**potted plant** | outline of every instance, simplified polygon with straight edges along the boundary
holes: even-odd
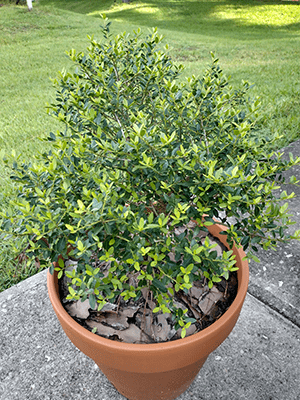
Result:
[[[294,196],[275,192],[284,182],[282,172],[300,162],[300,158],[284,161],[280,153],[272,151],[259,131],[259,100],[251,101],[248,97],[249,84],[244,82],[241,90],[233,90],[214,58],[202,77],[192,76],[184,81],[180,76],[184,68],[173,63],[166,50],[160,48],[162,37],[155,31],[144,39],[140,31],[112,36],[109,32],[109,23],[104,16],[103,41],[98,41],[91,37],[87,54],[72,51],[68,54],[76,66],[75,72],[62,72],[56,81],[57,93],[56,102],[48,107],[64,125],[66,130],[48,135],[49,150],[29,163],[14,160],[12,178],[19,185],[18,196],[12,207],[2,214],[1,234],[28,237],[26,255],[49,267],[48,286],[50,299],[64,330],[74,344],[95,361],[120,392],[130,399],[174,399],[189,386],[210,353],[227,337],[237,320],[247,291],[248,279],[248,265],[244,251],[249,259],[256,259],[255,252],[260,245],[265,249],[275,247],[277,242],[299,238],[299,231],[292,235],[285,233],[291,222],[285,201]],[[88,309],[102,311],[107,304],[124,305],[143,300],[145,307],[151,303],[151,315],[168,315],[181,337],[177,340],[166,340],[161,343],[129,343],[102,337],[80,325],[68,314],[60,298],[59,281],[64,275],[70,279],[67,300],[88,302]],[[223,279],[227,279],[237,272],[238,288],[236,296],[228,310],[210,326],[185,338],[191,326],[198,323],[197,318],[178,306],[175,300],[180,294],[187,297],[196,282],[204,282],[210,292]],[[216,244],[202,237],[209,233],[227,248],[219,254],[215,249]],[[71,258],[77,262],[76,267],[66,272],[66,260]]]

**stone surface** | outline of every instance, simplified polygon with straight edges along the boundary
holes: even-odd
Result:
[[[300,329],[270,309],[250,295],[248,295],[237,324],[230,335],[216,351],[210,355],[196,379],[191,386],[178,400],[280,400],[299,400],[300,386],[300,368],[299,364],[300,354]]]

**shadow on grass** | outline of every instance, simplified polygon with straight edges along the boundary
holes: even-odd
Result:
[[[300,19],[293,16],[300,11],[300,2],[289,2],[269,0],[167,0],[148,0],[144,1],[134,0],[129,4],[123,3],[119,0],[40,0],[41,4],[78,13],[99,17],[99,14],[105,12],[110,19],[132,24],[171,30],[179,32],[192,33],[213,37],[220,37],[243,40],[256,40],[270,38],[274,39],[287,38],[300,31]],[[284,7],[283,13],[276,10],[273,18],[272,11],[279,6]],[[287,18],[284,13],[288,6],[292,18]],[[270,23],[270,14],[273,19],[274,23]],[[243,18],[243,13],[247,14],[247,18]]]

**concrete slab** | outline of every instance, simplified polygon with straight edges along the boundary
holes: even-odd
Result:
[[[46,270],[35,276],[0,294],[0,400],[64,400],[121,400],[126,399],[118,393],[92,361],[75,348],[64,334],[55,315],[47,295],[46,280]],[[238,323],[229,337],[209,358],[192,385],[178,400],[300,400],[300,329],[289,321],[248,294]]]
[[[300,331],[297,327],[250,295],[247,295],[239,320],[231,334],[215,352],[211,354],[198,376],[187,392],[177,400],[199,399],[204,400],[214,400],[218,399],[227,400],[299,400],[300,396],[299,363],[300,349]]]
[[[279,244],[276,252],[271,250],[267,251],[259,250],[258,255],[261,263],[250,262],[250,277],[249,292],[281,313],[300,327],[300,241],[295,240],[287,244]],[[289,202],[289,206],[288,213],[292,214],[293,220],[297,223],[290,227],[289,232],[291,234],[296,230],[300,230],[300,187],[289,184],[282,186],[281,190],[286,190],[288,194],[294,192],[297,196]],[[283,151],[287,160],[289,152],[293,153],[294,157],[300,156],[300,139],[287,147]],[[300,165],[297,165],[284,174],[288,182],[290,177],[294,174],[300,181]]]

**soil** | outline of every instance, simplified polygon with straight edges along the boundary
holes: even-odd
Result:
[[[152,310],[157,306],[153,300],[151,291],[143,288],[141,297],[137,300],[131,299],[125,302],[121,295],[117,299],[116,304],[106,304],[101,311],[91,310],[88,299],[83,302],[65,300],[68,293],[67,282],[68,278],[64,277],[59,280],[60,296],[62,304],[71,317],[82,326],[100,336],[114,340],[130,343],[156,343],[176,340],[181,338],[181,329],[175,330],[175,323],[172,319],[171,314],[153,313]],[[186,315],[197,320],[187,329],[186,336],[196,333],[208,327],[221,317],[228,309],[236,297],[238,285],[237,272],[231,272],[228,280],[223,279],[211,289],[207,287],[205,278],[193,282],[193,286],[187,294],[182,291],[175,293],[174,302],[177,308],[188,309]],[[217,242],[220,247],[225,250],[224,246],[214,238],[210,237],[210,240]]]

